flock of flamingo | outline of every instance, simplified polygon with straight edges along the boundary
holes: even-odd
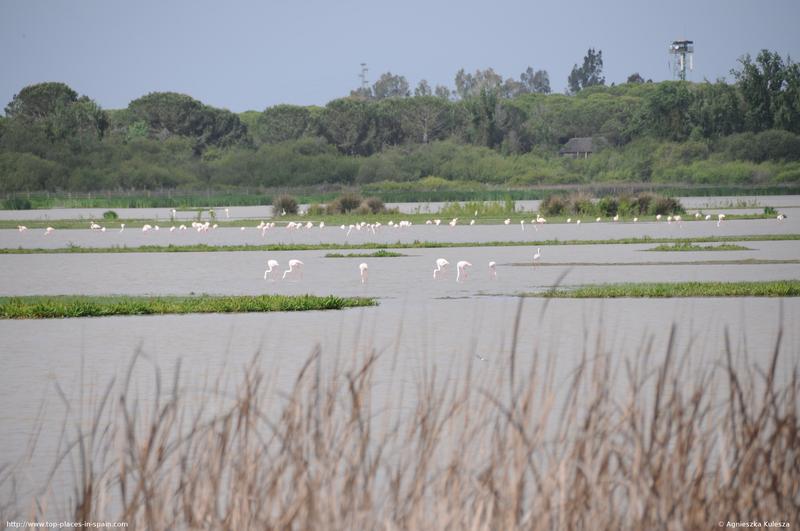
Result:
[[[349,237],[353,230],[370,232],[374,235],[384,226],[381,222],[369,223],[362,221],[357,223],[348,225],[342,224],[339,228],[346,233],[345,239]],[[325,229],[325,221],[320,221],[316,226],[311,220],[304,223],[290,221],[284,226],[288,230],[311,229],[317,227],[321,229]],[[219,225],[210,221],[202,222],[195,221],[190,224],[191,229],[201,233],[217,229]],[[681,224],[683,218],[679,215],[669,215],[664,217],[660,214],[656,216],[656,221],[661,222],[664,218],[668,224],[676,223]],[[254,228],[260,231],[262,237],[266,236],[267,231],[276,227],[276,222],[262,222]],[[398,229],[412,227],[412,221],[403,220],[396,223],[389,221],[385,227]],[[528,223],[536,229],[548,221],[543,217],[538,215]],[[89,227],[90,231],[106,232],[108,228],[90,220]],[[161,227],[156,224],[144,224],[141,229],[142,232],[160,231]],[[167,230],[171,232],[189,230],[188,225],[182,224],[176,227],[173,223]],[[443,223],[441,219],[426,220],[425,224],[439,226]],[[726,217],[725,213],[719,213],[717,217],[717,227],[721,226]],[[43,235],[48,236],[57,230],[51,225],[44,229]],[[459,218],[454,218],[446,224],[454,228],[458,224]],[[776,216],[779,223],[788,217],[781,213]],[[19,232],[27,231],[28,227],[24,225],[17,225]],[[620,215],[616,215],[611,218],[614,223],[620,221]],[[522,219],[519,224],[524,232],[526,220]],[[120,223],[119,232],[125,232],[125,223]],[[507,218],[502,222],[506,225],[511,225],[511,219]],[[694,218],[699,219],[704,217],[697,211]],[[703,218],[707,221],[712,220],[712,216],[708,214]],[[582,219],[577,219],[573,222],[577,225],[582,224]],[[596,217],[595,222],[603,222],[603,217]],[[638,217],[633,217],[632,221],[638,224]],[[475,219],[469,221],[470,226],[475,225]],[[572,218],[567,218],[566,223],[573,223]],[[247,227],[241,226],[239,231],[245,231]],[[228,215],[228,209],[224,210]]]

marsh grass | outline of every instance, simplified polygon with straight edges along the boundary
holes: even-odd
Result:
[[[364,306],[373,306],[378,303],[373,299],[304,295],[295,296],[273,295],[249,296],[222,296],[200,295],[185,297],[164,296],[156,297],[116,296],[46,296],[0,297],[0,318],[11,319],[32,319],[168,314],[207,313],[230,313],[292,311],[327,310]]]
[[[665,244],[659,245],[647,251],[689,251],[687,252],[696,251],[750,251],[754,249],[735,244],[703,245],[697,245],[695,244],[682,242],[682,243]]]
[[[555,378],[553,354],[536,352],[524,370],[515,345],[522,328],[518,316],[511,348],[498,371],[489,371],[483,361],[470,363],[460,378],[448,378],[433,370],[420,371],[405,393],[381,401],[374,391],[382,383],[376,367],[395,363],[387,353],[369,349],[331,363],[318,348],[307,359],[284,392],[275,391],[259,357],[249,364],[231,393],[215,387],[202,395],[179,380],[179,365],[171,385],[163,385],[160,371],[155,368],[153,397],[139,401],[132,378],[136,356],[119,384],[109,383],[84,422],[65,421],[54,470],[73,464],[69,503],[57,519],[124,521],[134,530],[213,529],[406,529],[541,530],[564,529],[711,529],[727,521],[766,520],[796,523],[800,517],[800,382],[797,357],[791,358],[788,372],[778,373],[783,334],[778,331],[771,357],[755,368],[729,345],[719,356],[719,362],[700,369],[688,362],[695,350],[676,352],[674,325],[664,351],[657,356],[646,341],[631,358],[621,358],[601,344],[589,345],[565,380]],[[54,486],[46,484],[23,509],[28,520],[43,520]],[[14,478],[13,468],[5,468],[0,478],[7,486]],[[0,518],[12,519],[17,513],[6,506]]]
[[[391,243],[380,242],[299,244],[281,243],[258,245],[211,245],[203,244],[181,245],[148,245],[131,247],[125,246],[95,247],[84,247],[73,244],[60,248],[1,248],[0,254],[49,254],[72,253],[138,253],[161,252],[220,252],[243,251],[293,251],[316,250],[385,249],[488,247],[583,245],[649,244],[666,243],[684,244],[710,242],[745,241],[791,241],[800,240],[800,234],[768,234],[762,235],[718,236],[687,238],[653,238],[649,236],[630,238],[590,240],[561,240],[557,239],[521,241],[455,242],[416,241],[408,243],[399,242]]]
[[[385,250],[386,249],[381,249],[371,253],[352,253],[348,254],[336,253],[329,253],[325,254],[325,258],[353,258],[357,257],[362,258],[373,258],[396,257],[400,257],[409,256],[404,254]]]
[[[800,296],[800,280],[781,280],[779,281],[733,282],[685,282],[663,283],[632,283],[588,285],[572,288],[552,289],[535,293],[527,293],[525,296],[555,298],[661,298],[684,297],[793,297]]]

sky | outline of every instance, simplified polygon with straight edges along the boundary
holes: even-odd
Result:
[[[107,109],[125,108],[132,100],[151,92],[170,91],[188,94],[204,103],[236,112],[259,110],[276,104],[323,105],[359,86],[360,63],[367,63],[370,83],[386,71],[405,76],[413,88],[422,79],[453,88],[455,73],[462,68],[469,72],[490,67],[503,76],[517,78],[529,66],[548,71],[553,92],[564,92],[571,67],[581,63],[589,47],[603,51],[605,82],[622,83],[632,72],[657,81],[672,79],[667,48],[674,39],[695,40],[694,71],[687,77],[693,81],[728,79],[739,57],[765,49],[800,58],[800,0],[624,0],[519,1],[355,0],[231,0],[227,1],[187,0],[0,0],[0,109],[27,85],[48,81],[62,81]]]

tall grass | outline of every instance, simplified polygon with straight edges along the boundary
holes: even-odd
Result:
[[[72,476],[72,497],[61,518],[82,521],[112,520],[128,522],[131,529],[165,530],[178,529],[473,529],[477,530],[628,529],[708,529],[743,520],[798,522],[800,517],[800,374],[796,356],[787,374],[777,374],[783,336],[779,331],[771,357],[762,371],[737,362],[729,345],[718,362],[700,371],[674,350],[674,326],[664,354],[657,357],[647,346],[623,363],[598,342],[595,352],[585,352],[565,382],[554,377],[552,356],[538,356],[523,373],[515,346],[497,371],[489,371],[484,361],[470,364],[461,378],[445,378],[433,371],[421,371],[406,394],[378,399],[376,366],[395,362],[372,350],[331,364],[318,349],[304,362],[288,392],[279,393],[268,385],[270,374],[256,358],[247,368],[229,400],[217,389],[199,398],[175,377],[170,390],[158,385],[146,407],[135,396],[131,379],[134,362],[120,385],[106,387],[90,422],[78,423],[58,459],[62,467],[71,459],[79,472]],[[27,519],[43,519],[49,487],[25,508]],[[13,519],[9,509],[0,518]]]
[[[795,297],[800,296],[800,280],[780,280],[776,281],[730,282],[678,282],[603,284],[580,286],[575,288],[555,289],[529,295],[552,298],[662,298],[685,297]]]

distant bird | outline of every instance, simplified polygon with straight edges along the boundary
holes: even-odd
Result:
[[[661,220],[662,216],[661,214],[657,214],[656,216],[656,220],[659,221]]]
[[[148,224],[144,224],[142,228],[142,232],[147,232],[151,230],[152,228],[152,226]]]
[[[524,231],[524,220],[520,220],[520,222],[521,230]]]
[[[781,222],[789,216],[787,216],[781,212],[780,214],[778,214],[777,219],[780,223]]]
[[[441,222],[441,219],[434,219],[433,221],[436,226],[439,226]]]
[[[243,225],[241,228],[240,226],[240,231],[244,231],[245,229],[245,228]]]
[[[571,221],[571,218],[567,218],[566,223],[569,223],[567,224],[571,223],[572,219]]]
[[[668,224],[672,224],[671,223],[673,219],[673,216],[672,215],[668,215],[667,220]]]
[[[620,221],[619,220],[619,214],[617,214],[612,218],[614,222]]]
[[[156,231],[159,231],[160,229],[161,228],[157,225],[154,225],[153,229]]]
[[[638,217],[634,217],[633,220],[634,223],[638,222]]]
[[[281,279],[285,279],[288,274],[299,277],[301,280],[303,276],[303,262],[297,259],[291,259],[288,263],[289,269],[285,270]]]
[[[695,218],[697,219],[702,217],[701,213],[699,211],[695,213]]]
[[[480,361],[484,362],[488,361],[488,359],[481,356],[482,355],[476,354],[475,353],[475,357]]]
[[[121,223],[120,233],[124,231],[125,227],[125,224],[123,223]]]
[[[475,224],[475,220],[473,218],[470,222],[470,226],[473,226]]]
[[[581,220],[579,218],[576,222],[577,225],[581,224]]]
[[[179,230],[183,231],[187,230],[187,229],[186,225],[182,224],[179,226]]]
[[[100,225],[94,222],[91,222],[90,225],[90,229],[93,230],[98,230],[102,227]]]
[[[433,276],[434,280],[438,279],[439,277],[444,275],[449,264],[447,260],[443,258],[436,259],[436,267],[433,272]]]
[[[452,221],[449,222],[449,224],[451,227],[455,227],[457,223],[458,219],[459,218],[453,218]]]
[[[225,208],[224,210],[226,215],[226,218],[229,218],[230,217],[229,212],[229,208]]]
[[[52,227],[48,226],[45,230],[45,231],[44,235],[47,236],[54,232],[56,230]]]
[[[278,273],[279,262],[273,259],[269,259],[267,263],[268,268],[264,271],[264,279],[274,280],[274,276]]]
[[[319,224],[319,228],[321,229],[325,227],[325,225],[324,221],[321,221]]]
[[[597,217],[596,220],[596,222],[601,222],[602,218],[601,217]]]
[[[470,262],[462,260],[457,263],[457,276],[456,281],[461,283],[461,278],[466,279],[468,275],[466,269],[473,266]]]
[[[26,226],[22,225],[18,225],[18,230],[19,232],[23,232],[28,230]]]
[[[718,215],[718,220],[717,227],[719,227],[722,222],[725,218],[726,217],[725,214],[721,213],[719,214]]]
[[[313,223],[310,221],[306,223],[305,228],[308,229],[312,228],[313,227]]]
[[[682,217],[679,215],[675,215],[673,218],[673,219],[675,222],[680,224],[681,220],[682,222]]]
[[[533,265],[535,266],[537,262],[541,257],[541,249],[539,248],[537,248],[537,252],[534,254],[533,259]]]
[[[170,227],[169,232],[173,232],[177,229],[176,228],[174,225]]]
[[[505,225],[509,225],[511,221],[509,217],[508,219],[505,219],[504,222]]]
[[[709,214],[707,215],[706,215],[704,219],[707,221],[711,219],[711,215]]]
[[[359,265],[359,269],[361,281],[362,285],[366,283],[368,279],[368,266],[366,263],[362,263],[360,264]]]
[[[489,272],[489,276],[490,280],[495,280],[497,279],[496,266],[496,262],[491,260],[488,264]]]

